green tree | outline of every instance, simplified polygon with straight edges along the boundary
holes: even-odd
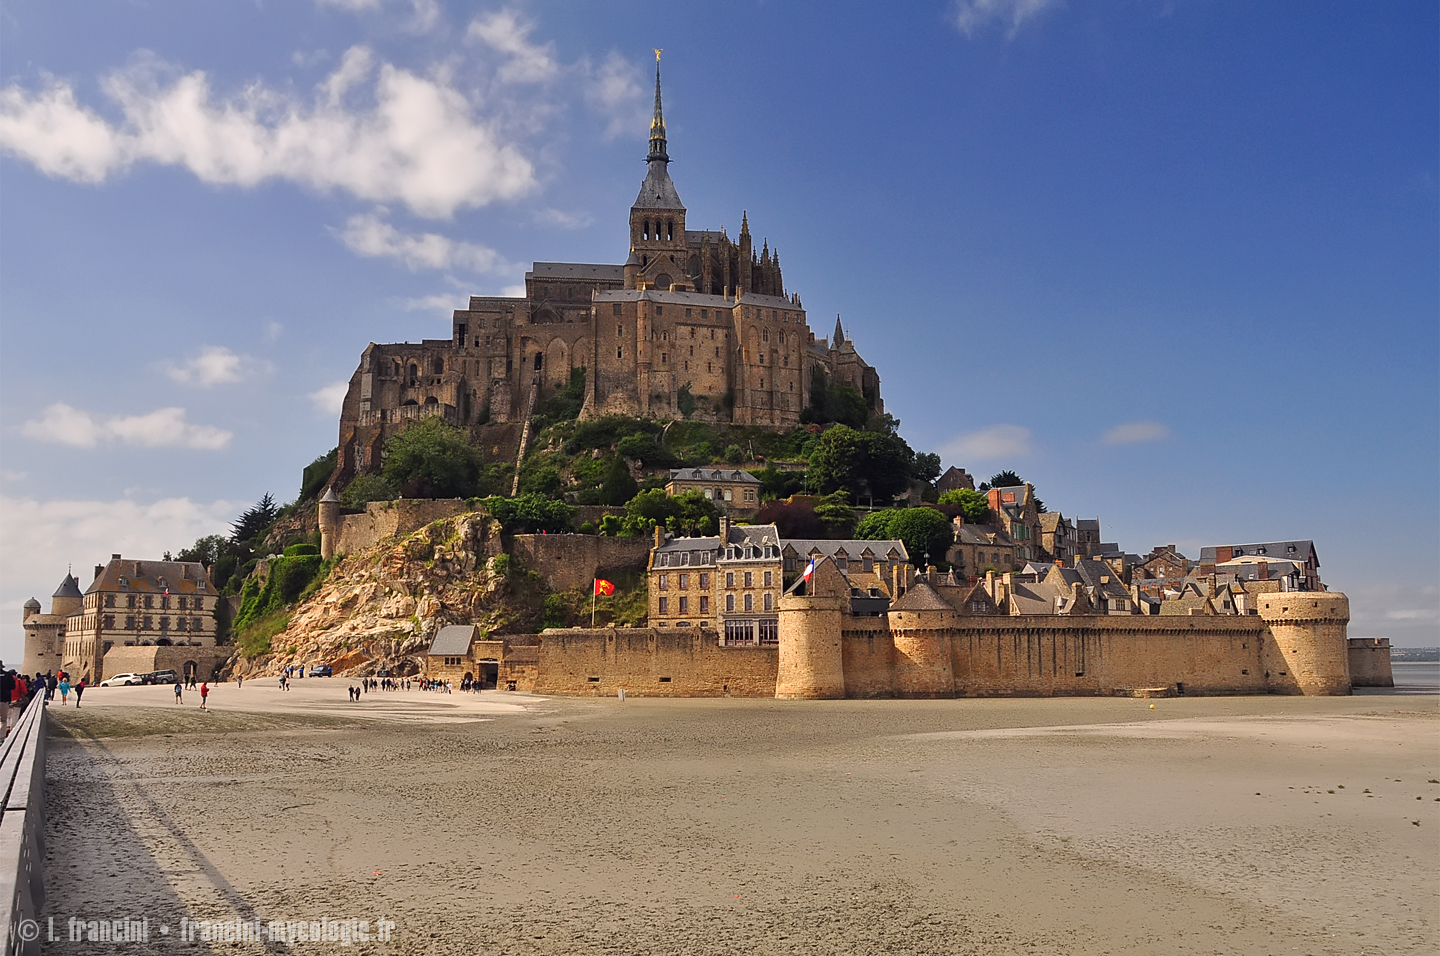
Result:
[[[305,467],[302,473],[302,483],[298,500],[305,501],[316,497],[334,472],[338,461],[338,448],[333,448],[326,454],[318,457]]]
[[[625,458],[640,461],[644,467],[671,467],[677,462],[676,456],[654,436],[646,434],[632,434],[618,441],[615,447],[617,453]]]
[[[814,514],[825,527],[827,538],[845,538],[849,536],[856,525],[857,513],[854,508],[850,506],[848,492],[841,490],[821,498],[814,508]]]
[[[338,495],[343,507],[356,510],[364,508],[369,502],[394,500],[399,494],[394,485],[378,473],[365,473],[355,477]]]
[[[500,522],[505,531],[512,534],[533,533],[565,533],[571,531],[575,510],[564,502],[538,495],[519,495],[513,498],[494,496],[484,499],[481,503],[489,514]]]
[[[1025,480],[1012,470],[1004,470],[991,476],[988,481],[982,483],[979,490],[986,491],[992,488],[1015,487],[1025,484]]]
[[[626,504],[627,516],[650,523],[652,527],[657,524],[662,525],[676,535],[713,535],[718,528],[720,513],[713,503],[700,492],[692,491],[670,497],[661,489],[640,492]]]
[[[801,472],[784,471],[770,467],[754,472],[755,477],[760,481],[760,501],[770,501],[787,498],[804,491],[805,484],[805,475]]]
[[[856,500],[868,493],[877,502],[887,502],[908,488],[913,466],[914,453],[901,438],[868,432],[860,432],[843,425],[836,425],[820,436],[811,451],[808,483],[812,488],[826,494],[845,489]]]
[[[278,514],[278,508],[271,494],[267,492],[257,504],[243,512],[232,524],[231,543],[243,544],[255,541],[262,536],[273,524]]]
[[[858,430],[865,428],[870,416],[870,407],[863,396],[850,386],[833,384],[823,370],[817,369],[812,378],[810,403],[802,412],[801,421],[805,423],[831,423],[842,424]]]
[[[941,460],[939,455],[934,453],[916,453],[912,474],[915,479],[926,482],[933,482],[938,478],[941,472]]]
[[[969,489],[956,489],[939,495],[938,504],[956,506],[960,508],[966,524],[982,525],[989,523],[991,516],[987,497],[984,493]]]
[[[412,497],[467,497],[474,494],[478,487],[484,460],[479,450],[470,444],[463,430],[444,423],[440,418],[432,417],[413,422],[386,443],[384,464],[382,472],[386,480]]]
[[[941,562],[953,541],[953,533],[949,520],[938,510],[927,507],[908,509],[889,509],[872,512],[860,521],[855,533],[858,539],[879,540],[899,539],[904,543],[912,565],[921,566],[928,552],[931,562]]]
[[[618,456],[614,456],[600,486],[597,504],[620,506],[631,500],[639,492],[639,487],[623,459]]]

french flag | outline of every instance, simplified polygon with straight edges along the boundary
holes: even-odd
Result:
[[[803,573],[802,579],[807,585],[815,569],[816,565],[815,559],[812,558]]]

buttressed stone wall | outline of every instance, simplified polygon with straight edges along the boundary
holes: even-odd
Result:
[[[354,554],[395,536],[409,534],[435,521],[472,510],[463,499],[401,499],[368,503],[364,514],[339,515],[336,551],[342,554]]]

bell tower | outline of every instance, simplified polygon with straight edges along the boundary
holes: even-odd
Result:
[[[630,256],[625,269],[626,288],[688,288],[685,210],[668,172],[669,157],[661,97],[660,52],[657,48],[654,111],[650,130],[647,174],[630,214]]]

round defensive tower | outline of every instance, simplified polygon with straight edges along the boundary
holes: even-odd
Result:
[[[842,658],[841,631],[850,608],[848,583],[829,560],[821,558],[808,583],[799,586],[780,598],[778,609],[779,654],[775,697],[783,699],[840,699],[845,697],[845,683]]]
[[[894,683],[896,696],[904,698],[942,698],[955,696],[951,636],[958,621],[958,613],[924,581],[917,581],[912,588],[889,608],[887,618],[895,649],[895,666]]]
[[[78,585],[78,579],[71,573],[67,572],[66,576],[52,596],[51,614],[66,618],[82,612],[84,597]]]
[[[1346,695],[1352,692],[1346,627],[1350,618],[1348,598],[1339,592],[1301,591],[1258,594],[1258,614],[1268,625],[1274,644],[1267,656],[1267,666],[1272,684],[1278,692],[1311,695]]]
[[[321,535],[321,557],[329,561],[334,555],[338,540],[340,500],[331,485],[318,503],[318,523]]]

